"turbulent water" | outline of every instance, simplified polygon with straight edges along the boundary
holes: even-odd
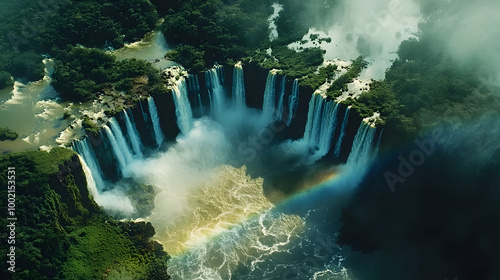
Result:
[[[263,110],[248,109],[244,103],[243,72],[235,68],[231,94],[225,93],[222,67],[217,67],[205,73],[210,105],[200,109],[208,114],[194,119],[188,95],[188,87],[201,99],[200,87],[195,79],[182,80],[172,94],[175,102],[177,123],[181,131],[174,144],[162,145],[163,135],[154,98],[148,98],[149,114],[145,119],[152,122],[151,130],[160,149],[147,158],[138,156],[143,144],[137,143],[136,130],[129,115],[124,111],[124,125],[120,126],[115,119],[111,119],[102,136],[107,139],[123,176],[141,183],[154,185],[160,190],[155,199],[155,209],[147,219],[155,226],[157,239],[172,256],[168,271],[173,279],[306,279],[348,279],[349,273],[342,263],[347,254],[333,243],[337,228],[324,220],[326,214],[335,222],[342,203],[360,181],[372,157],[374,143],[375,129],[361,123],[353,144],[347,164],[333,167],[317,163],[330,151],[338,120],[343,120],[340,134],[344,134],[347,117],[338,115],[339,105],[315,93],[311,98],[304,136],[300,139],[254,147],[252,141],[259,138],[271,122],[283,115],[285,83],[280,83],[278,97],[276,91],[277,74],[269,73],[264,94]],[[134,210],[119,183],[114,185],[103,179],[98,164],[87,140],[75,143],[75,150],[81,154],[90,187],[99,204],[112,213],[132,213]],[[310,169],[310,180],[303,180],[299,189],[310,189],[296,194],[292,191],[270,198],[290,171],[299,177],[302,169]],[[290,113],[297,111],[298,91],[297,81],[294,81],[288,100]],[[293,118],[285,121],[293,122]]]
[[[50,84],[51,80],[50,76],[53,70],[53,61],[48,59],[44,59],[45,71],[45,76],[40,80],[35,82],[27,83],[16,81],[13,86],[0,90],[0,127],[7,127],[17,132],[20,136],[14,141],[2,141],[0,148],[0,153],[21,151],[40,148],[45,149],[56,146],[62,143],[70,143],[75,135],[67,135],[63,133],[72,123],[72,118],[61,118],[65,113],[73,115],[76,117],[81,117],[81,105],[78,104],[58,102],[58,94]],[[76,137],[82,136],[82,134],[77,134]]]
[[[270,32],[269,37],[270,41],[272,41],[278,38],[278,35],[277,26],[275,22],[279,16],[279,14],[283,8],[282,5],[278,4],[279,3],[274,3],[272,6],[273,10],[273,14],[270,16],[268,20]]]

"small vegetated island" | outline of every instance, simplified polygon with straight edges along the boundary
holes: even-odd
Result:
[[[349,269],[349,279],[492,279],[499,276],[498,245],[499,192],[500,148],[498,84],[498,52],[485,46],[498,38],[493,35],[479,46],[456,38],[479,38],[466,28],[456,31],[451,23],[477,28],[473,15],[464,11],[500,11],[496,2],[485,0],[467,4],[444,1],[421,1],[417,3],[385,1],[378,6],[358,7],[358,0],[348,5],[342,1],[252,0],[191,0],[187,1],[129,0],[35,1],[21,0],[4,3],[0,16],[0,95],[18,84],[44,80],[47,59],[54,63],[49,82],[58,95],[56,102],[81,104],[80,112],[103,102],[108,104],[101,114],[73,117],[69,112],[57,117],[72,120],[71,126],[83,128],[88,139],[104,138],[108,117],[133,118],[147,125],[168,109],[159,108],[155,116],[150,97],[176,94],[175,82],[187,77],[178,68],[162,71],[149,61],[138,59],[118,59],[114,51],[136,44],[152,31],[162,34],[171,46],[162,59],[174,61],[191,75],[198,75],[219,65],[229,69],[243,65],[266,72],[271,70],[283,77],[283,83],[294,83],[309,96],[316,94],[334,102],[379,132],[378,156],[366,176],[339,212],[325,210],[324,217],[338,222],[327,223],[326,232],[335,233],[335,244],[349,246],[354,254],[341,264]],[[156,187],[125,180],[127,195],[137,212],[132,216],[106,211],[96,203],[98,194],[88,188],[87,166],[82,165],[78,154],[71,150],[71,141],[65,146],[0,155],[1,186],[15,185],[15,204],[8,204],[9,192],[2,190],[0,197],[3,212],[0,253],[4,261],[2,271],[12,279],[169,279],[168,263],[171,258],[160,243],[152,239],[156,232],[151,223],[120,219],[146,218],[153,212]],[[370,8],[382,11],[413,9],[420,15],[416,32],[398,43],[388,60],[380,54],[402,35],[395,31],[386,42],[366,32],[353,29],[337,37],[330,24],[343,21],[346,29],[358,24],[359,17],[368,16]],[[0,144],[20,138],[15,127],[0,127]],[[7,209],[15,205],[15,230],[8,231]],[[483,20],[494,27],[497,15]],[[236,275],[252,275],[240,266]],[[382,70],[376,67],[381,60],[389,64]],[[149,140],[152,147],[160,136],[156,134]],[[383,23],[380,32],[394,32]],[[6,245],[12,231],[16,242]],[[353,10],[360,14],[355,18],[346,18]],[[135,124],[125,122],[128,131],[133,131]],[[15,170],[15,179],[7,176],[8,170]],[[431,137],[436,129],[441,133],[439,139]],[[178,108],[168,108],[172,113],[183,114]],[[348,42],[348,46],[341,53],[339,45]],[[134,135],[129,135],[129,145],[134,146]],[[369,76],[379,70],[383,78]],[[323,271],[324,279],[337,279]],[[194,102],[207,103],[198,95]],[[486,29],[486,35],[499,34]],[[134,107],[142,113],[131,113]]]

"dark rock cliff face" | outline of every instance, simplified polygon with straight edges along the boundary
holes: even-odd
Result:
[[[87,215],[91,213],[95,213],[99,211],[99,208],[92,198],[87,187],[87,181],[78,156],[75,153],[69,160],[64,162],[65,163],[58,164],[59,171],[51,175],[49,183],[50,187],[60,195],[60,202],[66,204],[69,216]]]
[[[289,128],[280,120],[268,126],[274,131],[274,141],[278,142],[288,139],[297,140],[303,136],[307,120],[310,100],[315,90],[305,87],[299,86],[299,100],[296,113],[293,117]],[[270,72],[253,63],[248,63],[243,65],[246,104],[249,108],[262,109],[267,77]],[[342,142],[340,156],[334,159],[333,148],[339,139],[344,115],[347,107],[341,104],[337,116],[337,127],[332,138],[330,153],[326,155],[325,159],[337,162],[345,162],[349,156],[354,138],[363,119],[354,110],[350,112],[345,134]],[[207,74],[203,73],[190,75],[186,80],[189,101],[195,118],[210,114],[210,92],[207,88]],[[104,176],[108,180],[115,182],[122,178],[111,147],[102,129],[100,134],[88,136]],[[161,128],[167,142],[174,141],[180,132],[177,122],[176,110],[173,97],[174,91],[169,93],[153,96],[156,104]],[[129,115],[133,118],[143,144],[151,149],[146,154],[154,152],[157,148],[153,133],[152,123],[147,100],[142,100],[129,109]],[[233,74],[233,67],[225,66],[217,70],[226,98],[231,98],[232,94]],[[283,98],[283,119],[288,119],[289,105],[288,99],[292,92],[293,79],[285,77],[285,92]],[[279,103],[281,83],[283,76],[276,75],[275,104]],[[119,125],[125,130],[125,124],[122,113],[118,113],[115,117]],[[392,136],[390,130],[384,132],[384,138],[381,142]],[[377,128],[376,139],[378,140],[381,128]]]
[[[119,180],[121,174],[120,174],[116,160],[115,160],[111,144],[105,134],[104,130],[101,129],[100,133],[96,135],[87,135],[87,138],[93,150],[102,173],[108,180],[115,181]]]
[[[258,66],[258,65],[250,63],[243,66],[247,106],[258,109],[262,109],[267,76],[269,71]],[[299,86],[299,100],[296,114],[292,118],[291,126],[284,129],[282,134],[278,135],[280,140],[289,139],[295,140],[303,137],[308,115],[309,107],[309,103],[314,92],[311,88]],[[352,147],[353,140],[363,119],[355,111],[351,111],[349,115],[347,128],[342,143],[340,156],[336,161],[341,162],[347,160]],[[333,148],[339,139],[342,123],[347,106],[341,104],[337,116],[337,127],[332,138],[331,151],[326,157],[333,158]],[[293,79],[286,78],[285,87],[285,93],[283,98],[284,112],[284,118],[288,117],[288,99],[292,91]],[[276,91],[276,104],[278,104],[280,82],[283,76],[277,74]],[[376,137],[380,134],[381,128],[377,128]],[[232,77],[226,80],[232,81]]]
[[[254,64],[244,64],[243,67],[244,75],[244,79],[246,98],[246,102],[247,106],[253,108],[262,109],[263,105],[263,99],[265,88],[267,76],[269,71],[261,68]]]
[[[174,92],[170,92],[165,94],[154,96],[154,99],[156,103],[160,124],[162,130],[165,136],[165,140],[174,140],[181,130],[178,128],[177,121],[175,105],[173,97]],[[149,117],[149,124],[152,126],[151,118]],[[147,107],[147,102],[144,102],[143,107]],[[148,112],[148,117],[150,115]]]

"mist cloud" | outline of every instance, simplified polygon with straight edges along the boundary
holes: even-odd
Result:
[[[353,60],[361,55],[370,62],[370,66],[361,75],[364,80],[373,78],[379,80],[384,78],[386,69],[390,67],[392,63],[397,57],[396,53],[401,42],[416,35],[418,28],[418,22],[421,17],[418,3],[412,0],[378,0],[370,1],[354,0],[338,2],[332,11],[333,15],[325,18],[323,23],[315,26],[328,26],[320,29],[312,28],[304,38],[307,40],[311,34],[318,34],[322,37],[328,37],[332,39],[330,43],[324,42],[317,44],[308,43],[305,47],[319,46],[326,51],[325,58],[331,60],[337,58],[343,60]],[[291,47],[300,47],[294,43]]]
[[[438,2],[440,4],[432,3],[428,0],[421,0],[422,11],[429,13],[425,15],[431,21],[430,28],[435,40],[441,40],[445,45],[446,49],[453,59],[463,66],[477,68],[487,75],[486,79],[495,79],[496,85],[500,85],[500,17],[498,17],[500,10],[500,2],[493,0],[465,1],[464,0],[448,1],[443,0]],[[433,10],[430,7],[438,8]]]
[[[383,79],[386,70],[397,57],[396,53],[401,42],[411,37],[417,37],[423,33],[434,41],[437,47],[444,47],[447,54],[461,67],[472,67],[474,71],[480,71],[484,79],[500,86],[500,18],[498,14],[500,10],[500,2],[495,0],[485,0],[473,1],[457,0],[453,1],[443,0],[377,0],[371,1],[353,0],[353,1],[338,1],[330,11],[331,15],[324,17],[310,16],[316,18],[316,24],[303,39],[308,39],[310,34],[318,33],[323,37],[332,37],[332,43],[322,42],[317,44],[327,51],[325,58],[330,59],[339,58],[343,60],[351,60],[362,54],[373,65],[365,71],[365,78]],[[315,45],[306,43],[307,48]],[[293,48],[300,45],[292,44]]]

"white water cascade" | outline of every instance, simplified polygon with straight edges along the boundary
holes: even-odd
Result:
[[[111,131],[117,141],[117,142],[120,147],[120,149],[127,162],[131,162],[133,157],[132,154],[133,154],[126,140],[121,128],[117,122],[115,118],[111,118],[109,121]]]
[[[340,134],[339,138],[336,143],[334,151],[334,156],[337,157],[340,155],[341,147],[343,139],[345,135],[346,128],[348,123],[350,109],[346,107],[346,111],[343,120]]]
[[[87,187],[95,202],[106,210],[111,214],[116,213],[128,214],[132,214],[134,210],[129,198],[122,195],[118,192],[112,191],[104,191],[103,188],[102,178],[99,171],[93,170],[92,166],[93,158],[83,159],[85,158],[81,155],[83,150],[78,150],[79,155],[78,155],[84,172],[87,183]],[[81,145],[77,144],[86,141],[86,140],[76,142],[76,146],[82,148],[86,144]],[[101,184],[97,183],[97,182],[101,181]]]
[[[281,80],[280,87],[280,94],[278,102],[278,107],[276,113],[276,120],[280,120],[280,122],[283,118],[284,106],[284,100],[286,81],[286,76],[283,76]]]
[[[148,123],[148,119],[147,115],[144,111],[142,104],[142,102],[139,102],[139,106],[140,104],[143,119],[146,124]]]
[[[204,110],[202,101],[200,93],[198,93],[198,97],[199,107],[201,114],[204,115]]]
[[[188,93],[186,83],[184,79],[181,80],[174,89],[173,99],[175,104],[177,120],[177,123],[182,134],[187,134],[191,130],[193,123],[193,119],[191,106],[188,97]]]
[[[200,90],[199,82],[198,77],[197,75],[192,75],[190,74],[187,79],[187,84],[189,85],[189,89],[190,91],[199,92]]]
[[[243,69],[241,65],[242,64],[236,64],[233,71],[233,80],[232,91],[233,101],[235,105],[236,109],[241,109],[245,107],[246,105],[245,97],[244,76]]]
[[[353,171],[357,170],[361,170],[366,171],[366,167],[369,163],[372,157],[372,149],[373,141],[376,129],[368,125],[362,121],[360,127],[359,127],[354,139],[351,151],[347,160],[346,165]],[[364,174],[359,174],[360,177],[364,176]]]
[[[210,91],[208,91],[209,103],[210,111],[213,116],[213,108],[212,97],[212,93],[211,95]]]
[[[286,122],[286,126],[290,126],[292,120],[297,110],[299,98],[299,90],[298,81],[299,80],[295,79],[292,86],[292,92],[288,99],[289,107],[288,118]]]
[[[164,139],[164,135],[161,129],[158,115],[157,110],[153,97],[149,97],[148,100],[148,107],[150,112],[150,116],[152,121],[154,134],[156,142],[158,147],[160,147]]]
[[[264,120],[268,121],[269,123],[273,121],[273,119],[275,108],[275,101],[276,79],[276,74],[271,71],[270,71],[267,77],[264,95],[262,117],[263,115]]]
[[[313,94],[309,103],[308,114],[303,137],[297,141],[293,141],[291,147],[287,144],[284,145],[285,149],[290,149],[297,151],[304,155],[309,155],[304,163],[310,164],[320,159],[329,153],[331,148],[337,125],[338,113],[340,105],[333,100],[329,100],[320,94]]]
[[[123,113],[125,122],[129,139],[132,145],[135,155],[136,155],[141,158],[143,157],[142,150],[141,152],[142,144],[139,134],[135,125],[135,122],[133,122],[133,114],[132,116],[131,114],[132,118],[130,118],[128,112],[124,108]]]
[[[303,138],[310,146],[315,146],[318,141],[319,134],[321,127],[321,120],[324,102],[324,98],[319,94],[313,94],[309,103],[308,115]]]
[[[115,135],[112,129],[111,129],[106,125],[103,126],[110,142],[111,147],[113,151],[119,167],[124,176],[127,174],[126,170],[128,165],[132,160],[132,156],[128,147],[123,137],[120,138]],[[110,125],[112,125],[112,118],[110,121]]]
[[[225,94],[222,85],[223,80],[222,67],[217,67],[205,72],[206,82],[207,87],[210,97],[210,101],[211,105],[212,113],[217,117],[221,116],[225,107]]]
[[[83,139],[84,140],[74,142],[74,150],[78,152],[81,156],[90,170],[92,174],[92,180],[94,181],[97,190],[102,191],[104,187],[104,181],[102,177],[101,170],[95,158],[95,157],[91,151],[90,145],[87,138]]]
[[[87,187],[90,193],[93,197],[97,204],[99,204],[100,199],[99,198],[99,191],[97,190],[97,186],[91,170],[90,168],[84,159],[81,155],[78,155],[79,158],[86,178],[87,183]]]
[[[325,104],[323,108],[322,118],[322,123],[320,128],[318,144],[319,152],[321,156],[326,155],[329,151],[331,146],[332,138],[336,128],[337,124],[337,117],[339,106],[339,104],[332,100],[330,100]]]
[[[317,147],[318,149],[315,153],[316,157],[321,157],[327,154],[330,149],[333,135],[334,135],[337,124],[337,117],[339,108],[339,104],[332,100],[328,100],[320,94],[313,94],[310,101],[308,115],[303,139],[307,144],[311,148]]]

